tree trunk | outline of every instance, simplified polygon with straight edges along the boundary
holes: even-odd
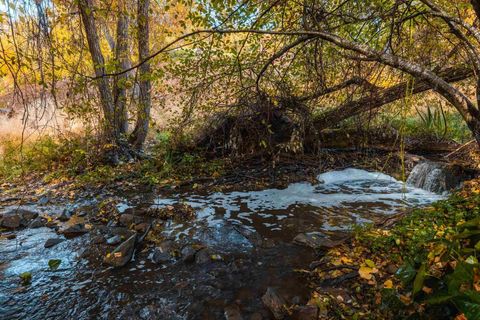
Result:
[[[137,115],[136,125],[131,137],[131,142],[135,149],[140,150],[142,149],[148,132],[151,106],[151,96],[150,65],[148,61],[139,66],[139,97]],[[138,26],[138,39],[139,61],[144,61],[149,55],[149,26],[148,15],[150,0],[138,0],[137,22]]]
[[[104,57],[101,51],[97,28],[95,24],[95,19],[93,13],[94,6],[93,5],[92,0],[78,0],[78,6],[82,19],[93,64],[95,72],[97,85],[99,92],[104,118],[105,127],[104,130],[107,141],[115,145],[118,140],[118,131],[116,128],[114,116],[114,103],[107,77],[104,77],[105,73],[105,68]]]
[[[385,105],[406,97],[408,84],[404,82],[371,94],[356,100],[346,102],[340,106],[324,113],[319,119],[315,121],[315,127],[318,129],[325,129],[351,117],[380,108]],[[443,80],[449,83],[453,83],[459,81],[464,80],[474,75],[474,73],[472,69],[465,67],[460,67],[456,68],[448,68],[438,73]],[[418,81],[415,82],[411,91],[414,94],[421,93],[432,89],[432,86],[425,81]]]
[[[119,4],[119,12],[117,24],[117,39],[115,49],[115,57],[118,64],[119,71],[127,70],[130,66],[128,38],[129,20],[126,9],[125,2],[121,1]],[[126,103],[127,101],[127,82],[129,73],[124,73],[115,77],[114,84],[115,121],[116,126],[122,139],[126,134],[128,130],[128,112]]]

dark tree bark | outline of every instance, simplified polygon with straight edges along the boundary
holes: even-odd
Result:
[[[131,137],[131,141],[134,148],[138,150],[141,150],[147,136],[149,126],[151,103],[151,98],[150,63],[147,61],[139,66],[139,97],[137,115],[136,125]],[[137,15],[139,61],[145,61],[149,56],[149,27],[148,14],[150,2],[149,0],[138,0]]]
[[[78,0],[78,5],[84,27],[91,56],[95,72],[97,85],[99,92],[102,107],[105,120],[105,126],[104,130],[107,141],[116,145],[118,138],[118,132],[115,121],[115,116],[114,103],[108,79],[105,75],[105,66],[104,57],[101,50],[97,29],[93,12],[93,8],[94,8],[92,0]]]
[[[115,57],[118,64],[118,69],[121,71],[128,69],[130,66],[128,37],[129,23],[129,19],[126,6],[124,0],[119,3],[119,14],[117,24],[117,38],[115,48]],[[122,139],[127,134],[128,128],[128,112],[126,103],[127,101],[127,89],[128,73],[123,73],[115,77],[114,84],[115,121],[116,126]]]

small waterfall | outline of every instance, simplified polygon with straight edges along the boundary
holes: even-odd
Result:
[[[408,178],[406,184],[412,186],[436,193],[443,193],[459,186],[463,179],[462,174],[451,168],[447,164],[443,163],[429,161],[425,161],[416,165],[413,169]]]

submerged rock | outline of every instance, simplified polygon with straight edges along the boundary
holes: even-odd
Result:
[[[38,228],[46,226],[47,220],[45,218],[41,217],[37,217],[30,222],[28,226],[30,228]]]
[[[51,239],[47,239],[44,245],[45,248],[50,248],[64,241],[65,241],[65,239],[59,238],[49,238]]]
[[[315,249],[320,249],[325,248],[327,249],[335,247],[344,242],[344,240],[333,241],[333,240],[327,238],[317,234],[311,234],[299,233],[293,240],[294,243],[305,246]]]
[[[68,239],[74,238],[80,236],[89,232],[89,230],[85,228],[86,227],[82,224],[76,224],[74,225],[69,227],[63,230],[61,233]]]
[[[189,246],[185,246],[181,251],[182,259],[185,263],[190,263],[194,261],[197,250],[195,250],[191,245],[187,245]]]
[[[286,302],[283,298],[274,288],[270,287],[268,287],[266,292],[262,297],[262,301],[265,306],[271,311],[274,316],[275,319],[284,319],[286,315],[286,310],[285,308]]]
[[[136,235],[133,235],[128,239],[121,244],[110,253],[104,258],[104,263],[108,264],[114,267],[121,267],[126,265],[131,259],[133,255],[135,247],[136,241]]]

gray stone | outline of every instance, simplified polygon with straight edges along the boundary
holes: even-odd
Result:
[[[37,217],[30,222],[28,226],[30,228],[38,228],[46,226],[47,220],[45,218],[41,217]]]
[[[65,241],[65,239],[59,238],[49,238],[51,239],[47,239],[44,245],[45,248],[50,248],[64,241]]]
[[[108,264],[115,267],[121,267],[126,265],[131,259],[133,255],[135,247],[136,239],[136,235],[133,235],[128,239],[118,246],[115,250],[108,254],[104,259],[104,263]]]
[[[285,308],[286,302],[273,287],[268,287],[266,292],[262,297],[262,301],[265,306],[271,311],[274,316],[275,319],[284,319],[286,315],[286,310]]]
[[[112,237],[111,237],[106,240],[106,243],[109,245],[117,245],[122,242],[122,237],[120,235],[116,235]]]
[[[36,212],[24,209],[19,208],[19,209],[16,210],[16,214],[19,214],[21,218],[22,219],[27,222],[38,217],[40,215]]]

